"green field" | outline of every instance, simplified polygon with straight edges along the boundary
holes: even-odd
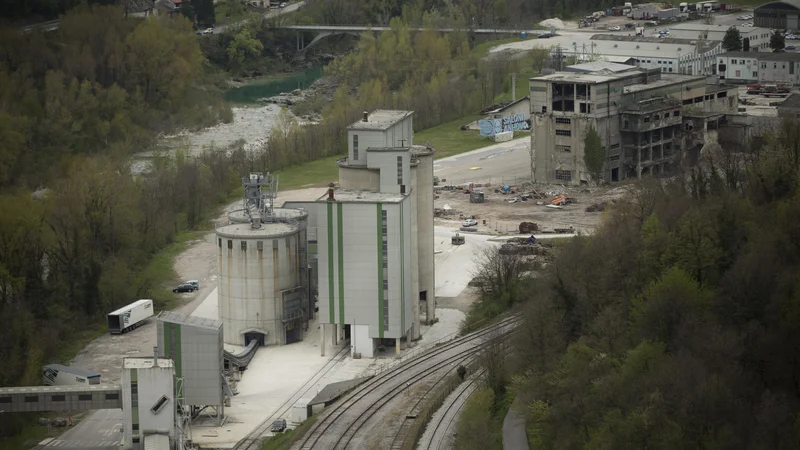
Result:
[[[414,140],[417,145],[423,145],[428,141],[436,151],[435,156],[436,159],[451,156],[484,147],[495,143],[488,139],[480,136],[477,130],[462,131],[460,127],[483,117],[479,115],[470,115],[420,132],[415,134]]]

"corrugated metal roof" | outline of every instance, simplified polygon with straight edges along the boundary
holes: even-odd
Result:
[[[585,63],[567,66],[566,71],[569,72],[595,72],[605,70],[614,73],[624,72],[635,69],[635,66],[602,61],[596,61]]]
[[[785,107],[791,107],[793,108],[800,107],[800,94],[796,93],[792,93],[792,94],[779,104],[778,103],[778,108]]]
[[[170,443],[168,435],[156,434],[146,435],[144,439],[144,450],[170,450]]]
[[[778,1],[766,3],[756,7],[754,11],[764,10],[783,9],[789,9],[791,8],[800,9],[800,1],[794,0],[786,0],[782,1]],[[780,5],[790,6],[790,8],[774,8]]]

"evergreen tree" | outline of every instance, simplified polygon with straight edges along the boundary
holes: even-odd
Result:
[[[742,50],[742,38],[740,33],[737,28],[731,26],[726,32],[722,42],[723,48],[727,51],[738,51]]]
[[[784,50],[785,46],[785,38],[781,33],[777,31],[773,31],[770,37],[770,47],[773,52],[779,52]]]

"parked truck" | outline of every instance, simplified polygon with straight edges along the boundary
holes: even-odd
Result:
[[[671,8],[667,9],[663,9],[658,11],[658,16],[659,20],[663,20],[676,18],[678,16],[679,12],[678,8]]]
[[[73,367],[64,366],[59,364],[50,364],[43,367],[43,382],[45,386],[66,385],[75,385],[84,386],[100,384],[100,380],[101,374]]]
[[[154,315],[153,308],[153,302],[149,299],[142,299],[128,305],[110,313],[107,315],[109,330],[111,334],[121,334],[131,330],[143,324],[144,320]]]

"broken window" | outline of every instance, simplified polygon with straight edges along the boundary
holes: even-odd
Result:
[[[555,122],[558,124],[571,124],[571,120],[570,118],[562,117],[556,117]]]
[[[559,169],[555,170],[555,179],[559,181],[571,181],[572,179],[572,171],[568,170],[557,170]]]
[[[563,130],[559,129],[555,131],[555,134],[558,136],[571,136],[571,130]]]
[[[555,147],[556,151],[565,152],[571,152],[571,146],[569,145],[555,145]]]
[[[586,85],[582,84],[578,84],[577,86],[576,84],[576,94],[577,98],[582,99],[588,99],[589,97],[589,87]]]

